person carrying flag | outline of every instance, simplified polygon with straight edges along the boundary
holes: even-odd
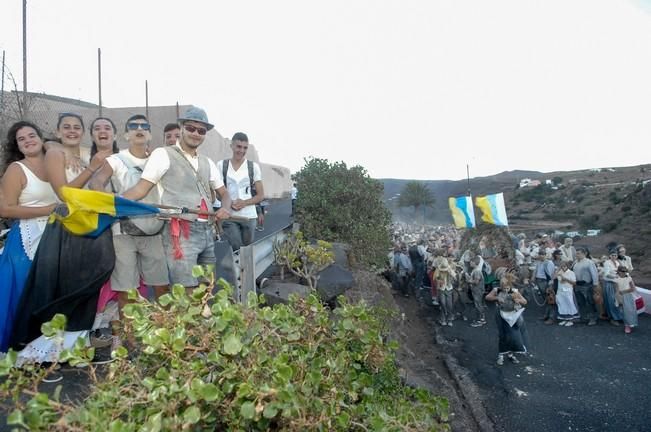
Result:
[[[188,288],[198,286],[198,280],[192,276],[192,268],[198,264],[215,264],[214,241],[214,226],[208,222],[207,213],[214,200],[215,190],[219,195],[223,206],[216,212],[217,219],[228,219],[231,200],[214,163],[206,156],[198,154],[197,150],[204,141],[206,135],[214,126],[210,123],[204,110],[196,107],[190,107],[178,121],[181,128],[181,135],[176,145],[157,148],[151,154],[139,180],[133,187],[124,192],[123,197],[132,200],[142,200],[156,185],[160,193],[160,204],[206,211],[206,215],[187,213],[176,216],[165,222],[162,231],[162,238],[171,284],[180,284]]]

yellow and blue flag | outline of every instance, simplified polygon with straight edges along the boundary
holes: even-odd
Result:
[[[461,197],[449,197],[449,205],[454,221],[456,228],[473,228],[476,226],[475,221],[474,210],[471,196],[463,196]]]
[[[61,195],[68,208],[68,214],[64,216],[53,213],[50,218],[50,223],[58,219],[66,229],[74,234],[92,237],[97,237],[118,219],[133,216],[153,215],[161,212],[158,208],[145,204],[130,200],[108,193],[97,191],[73,188],[63,186],[61,190]]]
[[[475,202],[476,206],[482,211],[482,221],[491,224],[499,226],[508,226],[508,220],[506,212],[503,193],[494,194],[480,197],[476,197]]]

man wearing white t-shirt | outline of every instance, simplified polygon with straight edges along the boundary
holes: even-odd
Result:
[[[207,157],[197,153],[197,149],[203,142],[208,131],[215,127],[208,120],[205,110],[192,106],[178,121],[181,128],[181,136],[176,145],[157,148],[151,154],[138,183],[122,195],[127,199],[140,200],[156,185],[160,193],[161,204],[190,209],[199,213],[184,213],[165,222],[162,235],[170,276],[171,283],[184,285],[187,289],[198,285],[198,280],[192,276],[192,268],[198,264],[215,264],[214,241],[214,226],[202,212],[211,209],[217,191],[221,199],[222,206],[216,213],[217,220],[229,217],[231,202],[229,195],[213,162]]]
[[[223,233],[235,252],[242,246],[252,244],[257,217],[256,205],[264,199],[264,193],[260,168],[257,163],[247,161],[246,156],[249,144],[247,135],[238,131],[231,140],[232,158],[217,162],[217,169],[222,177],[232,201],[231,206],[232,210],[231,219],[222,222]]]
[[[127,290],[139,288],[141,278],[146,285],[152,285],[158,297],[167,291],[169,283],[168,272],[161,235],[162,221],[149,217],[135,220],[120,220],[112,226],[114,247],[116,256],[115,267],[111,277],[111,290],[118,292],[118,304],[121,320],[123,307],[128,303]],[[106,163],[92,179],[90,185],[92,189],[104,191],[109,183],[111,192],[120,194],[136,184],[147,161],[147,146],[151,140],[150,125],[145,115],[133,115],[125,123],[125,137],[130,147],[106,158]],[[154,189],[149,196],[145,197],[144,202],[157,204],[159,199]]]

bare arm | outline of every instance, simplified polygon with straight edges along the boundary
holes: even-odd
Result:
[[[256,191],[256,195],[251,198],[244,200],[237,199],[232,202],[231,206],[234,210],[238,211],[246,207],[251,205],[255,205],[264,200],[264,192],[263,185],[261,181],[256,181],[255,183]]]
[[[46,171],[51,184],[55,192],[61,199],[60,191],[61,187],[65,186],[77,188],[83,188],[93,175],[105,163],[105,158],[111,154],[110,150],[98,152],[91,161],[90,165],[83,170],[74,180],[68,182],[65,174],[66,164],[64,153],[57,149],[53,148],[47,152],[45,157]]]
[[[519,291],[514,291],[512,294],[513,301],[521,305],[525,305],[527,304],[527,300],[521,295]]]
[[[109,163],[105,163],[95,174],[91,179],[89,183],[90,190],[91,189],[100,191],[104,191],[107,184],[109,180],[113,174],[113,170]]]
[[[143,179],[140,179],[137,184],[122,194],[122,197],[132,200],[140,200],[146,196],[151,189],[155,184]]]
[[[495,288],[489,292],[485,297],[485,300],[490,301],[497,301],[497,289]]]
[[[26,184],[27,180],[21,168],[15,164],[11,164],[6,171],[2,179],[2,194],[4,198],[0,205],[0,216],[13,219],[26,219],[49,215],[55,208],[56,204],[40,207],[29,207],[19,205],[19,197]]]
[[[223,185],[215,191],[219,194],[221,204],[221,208],[218,210],[216,215],[218,219],[225,219],[230,216],[231,200],[230,196],[227,190]]]

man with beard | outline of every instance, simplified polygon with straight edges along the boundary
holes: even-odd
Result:
[[[196,107],[190,107],[178,121],[181,128],[181,135],[176,145],[156,148],[150,156],[138,183],[122,195],[127,199],[140,200],[155,186],[159,188],[161,204],[195,210],[200,214],[186,213],[176,216],[165,222],[162,234],[171,284],[179,283],[188,288],[198,286],[198,281],[192,274],[193,267],[198,264],[215,264],[214,241],[214,225],[208,222],[207,213],[214,200],[216,191],[221,198],[222,206],[216,213],[217,220],[228,218],[231,205],[229,196],[214,164],[210,159],[197,153],[197,149],[204,141],[206,135],[214,126],[209,123],[205,111]]]

